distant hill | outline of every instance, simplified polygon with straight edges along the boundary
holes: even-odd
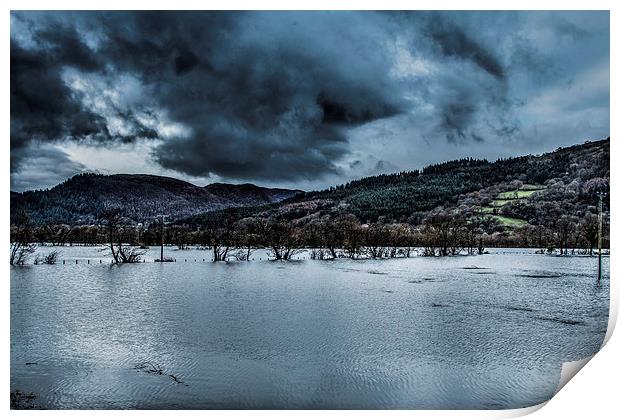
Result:
[[[123,215],[135,222],[151,220],[163,213],[176,223],[197,226],[212,222],[221,223],[224,210],[236,206],[235,217],[257,217],[288,220],[300,225],[326,219],[341,214],[353,214],[363,223],[382,222],[386,223],[403,222],[418,226],[430,214],[443,211],[463,215],[468,219],[479,217],[484,219],[484,229],[488,234],[539,225],[551,226],[563,217],[580,218],[596,213],[597,196],[590,187],[597,183],[609,186],[610,166],[610,138],[562,148],[548,153],[503,159],[492,162],[482,159],[466,158],[428,166],[423,169],[364,178],[321,191],[305,192],[294,190],[263,188],[250,184],[234,185],[217,183],[202,187],[172,178],[147,175],[105,175],[87,174],[77,175],[52,189],[11,194],[11,212],[24,208],[35,223],[89,224],[95,221],[100,211],[107,206],[121,208]],[[605,212],[609,210],[609,194],[604,201]]]
[[[320,191],[302,193],[276,204],[240,210],[240,215],[290,220],[301,224],[345,213],[354,214],[363,224],[379,221],[387,223],[402,222],[417,225],[431,212],[444,211],[457,212],[468,217],[479,215],[487,221],[499,225],[488,227],[487,231],[492,232],[526,225],[551,224],[561,216],[582,217],[588,213],[596,213],[597,195],[587,187],[596,182],[609,183],[610,167],[610,138],[562,148],[549,153],[502,159],[492,162],[482,159],[466,158],[428,166],[423,169],[369,177]],[[221,218],[220,212],[211,212],[186,219],[184,223],[199,225]],[[609,194],[603,203],[606,211],[609,207]]]
[[[265,188],[250,184],[239,185],[216,183],[201,187],[174,178],[150,175],[121,175],[79,174],[48,190],[27,191],[22,193],[11,192],[11,215],[20,209],[25,209],[35,224],[52,223],[83,224],[94,223],[100,211],[106,207],[120,208],[123,215],[135,222],[148,221],[159,215],[168,215],[171,220],[200,213],[232,207],[255,206],[274,203],[293,196],[302,191],[273,188]]]

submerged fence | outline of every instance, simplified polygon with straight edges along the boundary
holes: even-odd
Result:
[[[64,259],[55,263],[48,263],[36,262],[29,264],[24,261],[17,265],[68,265],[85,264],[87,265],[110,264],[114,263],[112,259],[91,259],[80,258],[76,259]],[[201,259],[197,258],[192,258],[178,259],[174,258],[161,261],[158,259],[145,259],[130,263],[121,263],[125,264],[162,263],[191,262],[214,262],[214,259],[204,258]],[[221,262],[237,262],[260,261],[276,261],[276,259],[258,257],[260,258],[251,258],[248,260],[229,259],[225,261],[218,261]],[[288,259],[297,261],[311,259],[304,256],[304,257],[295,258],[295,257]]]

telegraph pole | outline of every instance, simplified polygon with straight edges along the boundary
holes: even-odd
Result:
[[[162,216],[161,219],[161,225],[160,229],[161,237],[160,256],[160,262],[163,262],[164,260],[164,220],[165,216]]]
[[[598,208],[598,271],[597,286],[601,287],[602,281],[602,234],[603,212],[603,192],[598,194],[599,199]]]
[[[142,246],[141,239],[141,237],[142,223],[138,223],[137,227],[138,245],[138,246]]]

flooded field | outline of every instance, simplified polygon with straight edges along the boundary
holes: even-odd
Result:
[[[557,386],[562,363],[587,357],[598,350],[606,332],[609,301],[608,257],[604,259],[605,274],[602,287],[596,287],[597,258],[535,255],[532,250],[493,250],[487,255],[466,257],[315,261],[302,254],[296,262],[267,262],[265,252],[257,252],[251,262],[211,263],[209,250],[165,251],[178,262],[110,266],[95,247],[63,247],[58,265],[29,265],[11,268],[11,388],[35,394],[37,407],[57,409],[168,408],[330,408],[481,409],[528,407],[551,398]],[[159,256],[157,248],[144,255],[150,261]]]

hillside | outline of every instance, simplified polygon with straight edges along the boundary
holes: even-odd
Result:
[[[486,160],[464,159],[429,166],[420,171],[403,172],[398,174],[376,176],[359,180],[328,190],[316,193],[307,193],[295,198],[292,202],[316,200],[332,200],[336,206],[354,214],[363,220],[373,221],[381,217],[398,220],[418,212],[428,211],[438,206],[456,204],[460,195],[478,191],[482,192],[489,187],[496,186],[501,189],[512,190],[511,186],[502,184],[519,181],[525,184],[542,185],[552,180],[567,185],[573,183],[581,184],[592,178],[601,177],[609,177],[609,139],[560,149],[538,156],[526,156],[500,160],[491,163]],[[479,205],[484,205],[484,197],[480,197]],[[586,204],[590,197],[582,197]],[[493,196],[495,191],[486,191]]]
[[[596,212],[597,197],[590,187],[599,181],[608,186],[610,169],[610,138],[563,148],[540,155],[529,155],[490,162],[486,160],[467,158],[429,166],[424,169],[365,178],[321,191],[302,193],[274,205],[242,209],[241,215],[290,220],[302,224],[347,213],[355,215],[362,223],[382,222],[387,223],[403,222],[419,226],[427,216],[440,212],[458,213],[467,217],[478,216],[485,220],[487,232],[503,231],[528,225],[550,225],[563,216],[580,217]],[[186,219],[186,223],[197,226],[222,217],[218,211]],[[609,209],[609,195],[604,202],[605,211]]]
[[[30,191],[21,193],[11,192],[11,215],[21,208],[25,210],[35,224],[52,223],[87,224],[95,222],[100,211],[106,207],[120,208],[123,215],[135,222],[148,221],[160,215],[166,215],[173,219],[230,207],[255,206],[277,202],[295,195],[301,191],[260,187],[250,184],[235,185],[218,183],[201,187],[173,178],[150,175],[117,175],[79,174],[48,190]]]
[[[540,155],[531,155],[494,161],[467,158],[433,165],[417,170],[365,178],[321,191],[307,192],[259,187],[251,184],[234,185],[217,183],[201,187],[177,179],[148,175],[105,175],[86,174],[78,175],[49,190],[11,193],[11,212],[24,208],[36,224],[64,223],[76,225],[94,223],[103,207],[119,207],[125,217],[134,222],[148,221],[163,213],[178,224],[197,226],[221,221],[224,209],[236,207],[235,218],[254,216],[268,219],[292,221],[297,225],[326,220],[342,214],[352,214],[362,223],[407,223],[412,226],[419,226],[430,216],[443,213],[458,214],[468,219],[480,218],[483,231],[490,233],[503,233],[530,226],[552,226],[562,218],[582,218],[596,213],[597,196],[590,186],[597,183],[608,185],[610,169],[610,138],[563,148]],[[604,201],[604,210],[609,210],[609,195]]]

